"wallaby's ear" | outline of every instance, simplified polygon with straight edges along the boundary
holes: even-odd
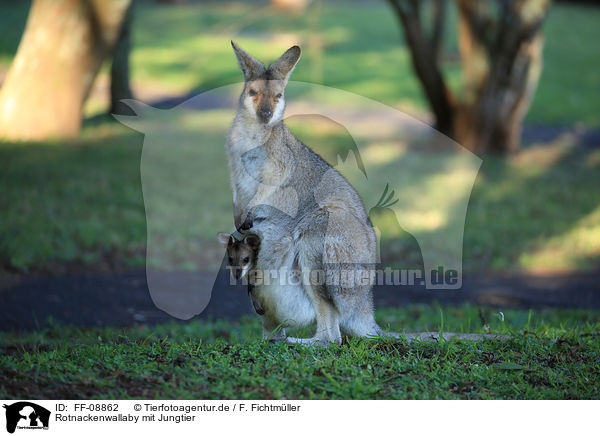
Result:
[[[260,244],[260,238],[256,235],[252,234],[248,234],[244,239],[244,243],[249,246],[254,250],[258,249]]]
[[[226,247],[227,247],[231,239],[231,235],[227,233],[221,232],[219,232],[218,235],[218,239],[220,243]]]
[[[239,66],[244,76],[244,80],[247,81],[255,79],[262,75],[266,71],[266,67],[263,64],[237,45],[234,41],[230,41],[233,48],[237,58]]]
[[[287,84],[289,78],[292,72],[300,58],[301,54],[301,49],[297,46],[293,46],[286,51],[279,59],[269,66],[268,70],[272,73],[275,78],[282,80]]]
[[[158,119],[164,111],[161,110],[148,105],[140,101],[132,99],[121,99],[119,102],[127,107],[134,115],[110,114],[116,119],[123,124],[135,130],[141,131],[144,126],[143,122],[149,122]]]

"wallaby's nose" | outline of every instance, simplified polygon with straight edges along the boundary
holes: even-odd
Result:
[[[258,117],[262,120],[260,121],[266,122],[270,119],[272,115],[272,111],[270,109],[264,108],[260,108],[257,112]]]

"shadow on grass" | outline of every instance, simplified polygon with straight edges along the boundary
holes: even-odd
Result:
[[[0,174],[0,207],[3,211],[0,217],[0,257],[3,268],[20,272],[42,270],[58,272],[65,265],[109,264],[99,267],[110,269],[111,265],[128,264],[132,252],[139,252],[145,242],[145,219],[139,171],[142,136],[131,133],[115,122],[106,122],[99,119],[91,121],[80,139],[39,143],[4,143],[0,145],[0,160],[3,164],[3,170]]]

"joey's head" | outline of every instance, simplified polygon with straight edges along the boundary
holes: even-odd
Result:
[[[301,55],[301,49],[297,46],[290,47],[279,59],[267,67],[248,53],[239,47],[236,43],[232,41],[232,46],[236,55],[239,66],[244,76],[245,85],[240,98],[240,108],[248,114],[259,123],[266,125],[273,125],[282,120],[285,106],[284,94],[288,80]]]
[[[259,237],[253,234],[246,235],[243,240],[239,241],[230,234],[220,232],[218,236],[219,241],[226,247],[228,259],[228,263],[231,268],[232,279],[238,280],[244,277],[250,269],[254,266],[258,252],[260,243]]]

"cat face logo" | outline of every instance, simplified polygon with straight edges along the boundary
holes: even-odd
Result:
[[[34,403],[22,401],[24,402],[18,402],[11,405],[2,405],[6,410],[6,428],[9,433],[14,433],[16,428],[23,429],[48,429],[50,415],[52,413],[48,410]]]

